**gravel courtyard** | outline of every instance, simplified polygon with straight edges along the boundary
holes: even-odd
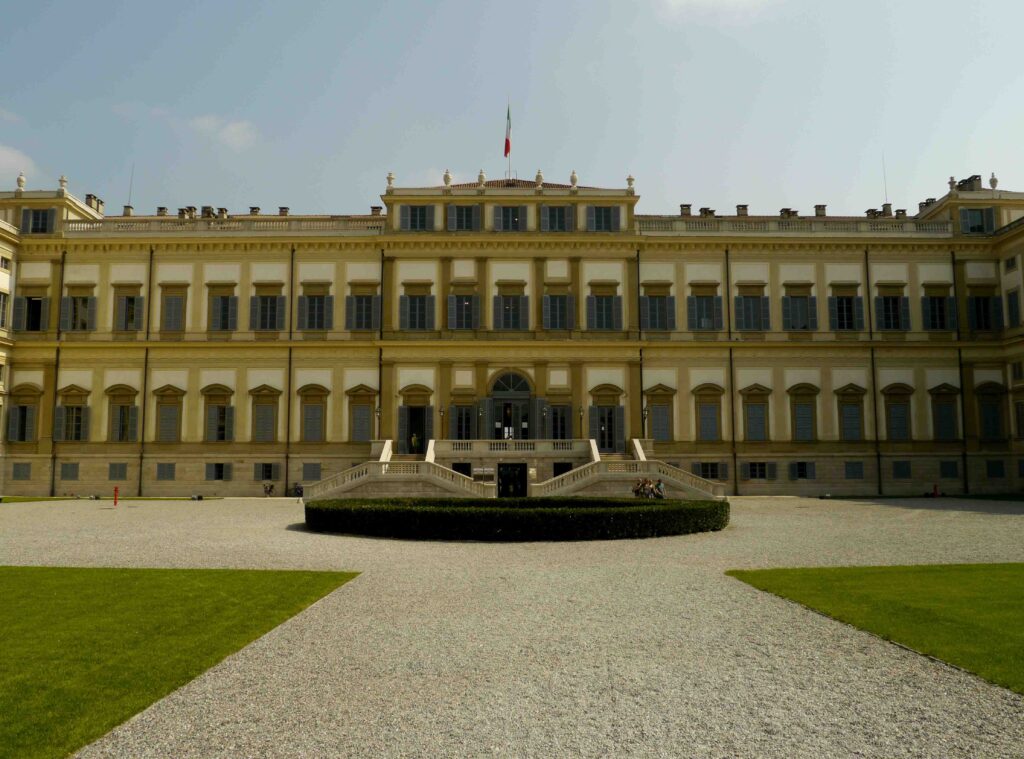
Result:
[[[206,757],[467,756],[1024,757],[1024,698],[766,594],[722,574],[725,569],[782,566],[1024,561],[1024,504],[954,500],[830,501],[754,497],[734,499],[731,525],[722,533],[634,541],[540,544],[423,543],[317,535],[302,530],[302,506],[288,499],[193,502],[44,502],[0,505],[0,564],[339,569],[363,574],[81,752],[84,757]]]

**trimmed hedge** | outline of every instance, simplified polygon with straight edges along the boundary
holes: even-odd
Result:
[[[729,505],[727,501],[640,500],[631,498],[586,499],[580,498],[460,499],[363,499],[312,501],[305,505],[306,526],[315,531],[410,539],[498,541],[553,541],[643,538],[722,530],[729,522]]]

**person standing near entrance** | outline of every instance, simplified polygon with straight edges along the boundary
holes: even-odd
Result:
[[[413,432],[411,436],[410,443],[410,453],[419,453],[419,439],[417,433]]]

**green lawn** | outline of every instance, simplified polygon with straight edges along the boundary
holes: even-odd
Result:
[[[726,573],[753,586],[791,600],[875,634],[967,669],[994,683],[1024,694],[1024,564],[1000,564],[819,568],[809,569],[733,570]]]
[[[297,613],[356,575],[341,572],[0,567],[0,757],[62,757],[95,739]]]

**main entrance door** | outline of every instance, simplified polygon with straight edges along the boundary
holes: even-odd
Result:
[[[499,463],[497,467],[497,497],[525,497],[527,493],[527,463]]]
[[[408,429],[406,441],[406,450],[411,454],[419,454],[424,452],[426,448],[426,407],[408,407]]]
[[[498,439],[525,439],[537,436],[530,431],[532,427],[530,386],[526,379],[517,373],[509,372],[498,377],[493,386],[491,394],[494,411],[493,438]]]

